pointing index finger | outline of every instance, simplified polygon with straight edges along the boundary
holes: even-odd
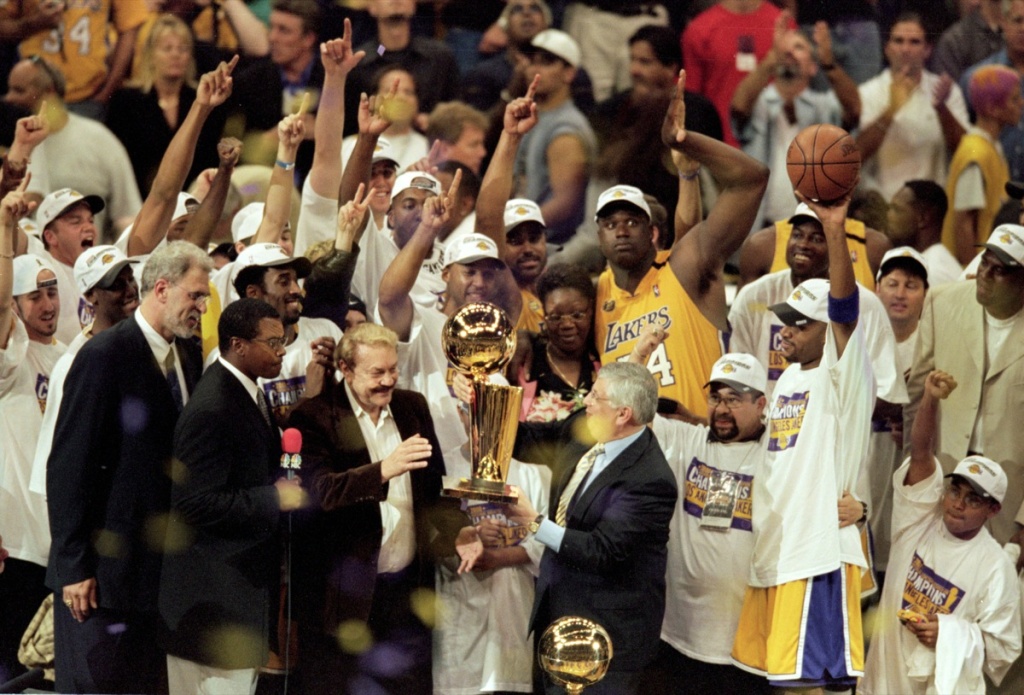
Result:
[[[529,86],[526,94],[526,98],[532,101],[534,100],[535,93],[539,82],[540,76],[539,74],[535,74],[535,75]]]

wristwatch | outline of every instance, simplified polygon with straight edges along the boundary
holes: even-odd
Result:
[[[536,534],[538,531],[541,524],[545,519],[544,514],[540,514],[528,524],[528,529],[531,534]]]

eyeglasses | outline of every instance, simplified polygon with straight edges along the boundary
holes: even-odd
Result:
[[[206,305],[210,298],[210,292],[199,291],[189,292],[184,292],[192,302],[199,306]],[[184,290],[180,285],[173,285],[174,287],[178,287]]]
[[[722,398],[716,394],[710,394],[707,400],[708,406],[712,408],[717,408],[720,404],[724,404],[729,410],[735,410],[741,407],[744,403],[742,398],[735,396],[728,396]]]
[[[576,311],[566,315],[554,314],[549,314],[545,315],[545,322],[549,324],[560,324],[567,321],[582,322],[589,319],[590,313],[589,309],[585,311]]]
[[[945,493],[948,499],[953,502],[963,501],[967,507],[976,510],[988,505],[990,501],[971,490],[964,489],[958,486],[952,485],[946,487]]]
[[[254,338],[251,342],[261,343],[267,346],[276,352],[284,349],[287,343],[286,338],[281,337],[279,338],[272,338],[266,339]]]

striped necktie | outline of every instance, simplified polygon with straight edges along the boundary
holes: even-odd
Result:
[[[555,519],[556,523],[565,528],[568,508],[578,488],[592,468],[598,457],[604,453],[605,443],[597,443],[580,459],[575,468],[573,474],[560,497]]]

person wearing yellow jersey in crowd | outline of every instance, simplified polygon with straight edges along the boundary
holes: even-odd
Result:
[[[714,139],[684,129],[685,108],[682,99],[686,71],[682,72],[665,119],[662,136],[666,145],[687,155],[680,168],[680,206],[689,205],[699,196],[698,169],[703,164],[721,185],[721,192],[707,218],[678,239],[671,250],[657,253],[649,206],[640,190],[630,186],[615,186],[601,194],[597,208],[598,244],[609,265],[599,279],[595,321],[596,346],[604,364],[628,357],[645,325],[656,323],[668,332],[668,338],[651,355],[646,365],[658,381],[660,397],[676,401],[691,412],[702,412],[707,406],[702,387],[712,366],[723,352],[718,332],[727,330],[727,310],[722,272],[726,259],[738,249],[753,221],[767,182],[768,170],[754,159]]]
[[[147,3],[136,0],[24,0],[0,4],[0,40],[20,42],[18,49],[22,58],[37,56],[60,69],[66,79],[66,102],[70,110],[84,116],[100,119],[106,103],[128,73],[132,63],[139,28],[149,17]],[[108,40],[111,30],[118,36],[113,44]]]
[[[794,226],[791,219],[776,221],[773,225],[752,234],[742,246],[739,260],[740,286],[746,285],[767,274],[790,268],[787,252]],[[885,234],[868,227],[861,221],[848,217],[845,223],[846,239],[857,282],[870,290],[875,290],[875,277],[883,256],[893,245]]]

